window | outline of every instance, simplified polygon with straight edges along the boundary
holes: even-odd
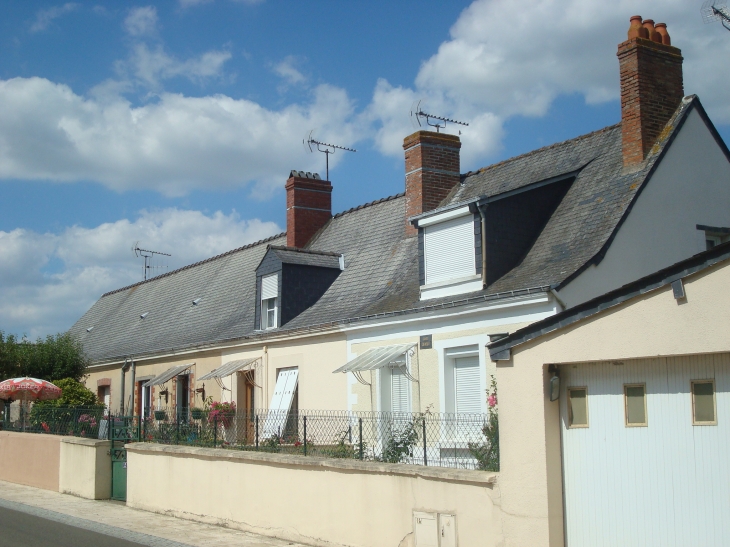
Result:
[[[691,382],[692,400],[693,425],[717,425],[714,380],[696,380]]]
[[[425,281],[426,285],[472,276],[476,275],[473,215],[464,216],[438,223],[424,228],[424,253]]]
[[[485,388],[482,384],[482,378],[479,355],[479,345],[472,345],[454,348],[450,348],[445,351],[445,374],[444,378],[445,400],[445,411],[449,413],[472,414],[484,412],[486,401]]]
[[[151,386],[141,386],[141,396],[142,416],[147,419],[151,414]]]
[[[411,386],[403,367],[395,365],[390,365],[380,369],[381,395],[381,406],[382,410],[387,412],[406,413],[411,412],[410,394]]]
[[[719,235],[706,234],[706,249],[709,250],[720,244],[725,243],[728,239],[728,237]]]
[[[625,425],[628,427],[639,427],[648,425],[647,419],[646,398],[646,389],[645,384],[629,384],[624,385],[625,413]]]
[[[270,329],[278,327],[278,273],[263,276],[261,282],[261,329]]]
[[[571,387],[567,389],[568,398],[567,402],[568,406],[568,428],[585,428],[589,426],[588,417],[587,392],[587,387]]]

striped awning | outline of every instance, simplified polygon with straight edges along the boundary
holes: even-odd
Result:
[[[383,368],[391,364],[400,365],[405,364],[404,357],[408,351],[417,345],[413,343],[372,348],[356,357],[343,366],[333,371],[333,373],[348,372],[355,372]]]
[[[146,382],[143,387],[159,386],[181,374],[186,371],[194,365],[194,363],[190,363],[188,364],[178,365],[171,368],[159,375]]]
[[[257,361],[261,358],[257,357],[253,358],[234,360],[227,363],[205,375],[199,378],[200,381],[217,378],[221,379],[237,372],[251,369],[256,361]]]

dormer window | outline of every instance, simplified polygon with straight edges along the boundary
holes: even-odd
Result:
[[[278,273],[275,273],[261,277],[261,330],[276,328],[278,325],[278,305],[279,277]]]
[[[421,299],[430,299],[482,290],[481,276],[477,269],[475,228],[478,227],[478,221],[467,205],[458,209],[452,210],[419,220],[418,224],[422,247],[421,280]]]

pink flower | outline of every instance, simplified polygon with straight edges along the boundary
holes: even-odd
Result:
[[[494,394],[493,394],[488,397],[488,403],[489,407],[493,408],[494,407],[497,405],[497,396]]]
[[[41,425],[41,426],[46,433],[50,432],[50,428],[46,422],[42,422]]]

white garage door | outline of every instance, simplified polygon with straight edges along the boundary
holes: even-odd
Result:
[[[595,364],[568,365],[561,367],[561,417],[566,517],[566,542],[569,547],[629,546],[728,546],[730,540],[730,355],[724,354]]]

